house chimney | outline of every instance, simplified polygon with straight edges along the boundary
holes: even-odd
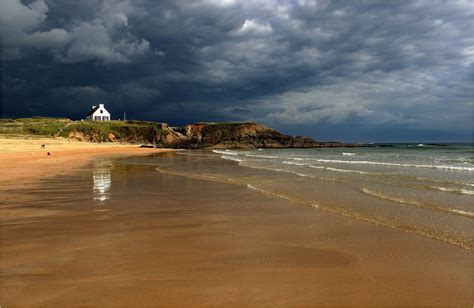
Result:
[[[104,104],[99,104],[99,107],[104,108]]]

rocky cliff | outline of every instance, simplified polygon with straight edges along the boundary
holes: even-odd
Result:
[[[275,130],[256,123],[199,123],[178,127],[170,127],[165,123],[138,121],[108,121],[104,122],[82,121],[72,121],[68,119],[42,118],[26,118],[28,119],[5,120],[0,121],[0,134],[33,135],[59,136],[82,141],[97,142],[122,142],[144,144],[152,146],[191,149],[214,148],[295,148],[328,147],[359,146],[354,144],[346,144],[334,142],[317,142],[307,137],[294,137],[280,133]]]
[[[299,148],[322,147],[356,146],[334,142],[326,143],[317,142],[308,137],[294,137],[282,134],[275,130],[259,124],[253,123],[197,123],[177,128],[169,128],[161,132],[154,141],[155,145],[166,147],[191,149],[208,148],[238,148],[242,149],[251,148]]]

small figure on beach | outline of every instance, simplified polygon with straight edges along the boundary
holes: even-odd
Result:
[[[43,149],[47,146],[45,144],[41,144],[41,148]]]
[[[51,153],[49,152],[47,152],[47,155],[51,155]]]

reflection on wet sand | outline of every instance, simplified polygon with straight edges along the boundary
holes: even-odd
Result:
[[[27,203],[16,198],[5,200],[4,208],[18,207],[53,212],[42,216],[11,216],[0,225],[0,305],[7,307],[205,307],[254,307],[277,306],[281,307],[334,306],[472,306],[472,251],[424,237],[334,215],[254,191],[243,185],[230,185],[226,182],[207,181],[157,172],[157,166],[174,170],[180,165],[187,174],[205,169],[226,169],[230,174],[243,173],[242,168],[230,161],[201,159],[198,152],[191,152],[195,156],[171,155],[103,160],[75,173],[51,179],[34,188],[30,187],[13,192],[17,196],[31,195],[32,200]]]
[[[94,164],[93,175],[93,199],[100,202],[102,205],[105,201],[110,199],[110,190],[112,181],[111,180],[111,171],[112,163],[109,159],[104,161],[99,161]]]

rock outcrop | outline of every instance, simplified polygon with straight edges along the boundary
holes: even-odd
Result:
[[[299,136],[294,138],[292,136],[281,134],[275,130],[259,124],[253,123],[197,123],[177,128],[168,127],[168,129],[161,132],[154,141],[157,146],[166,147],[191,149],[214,148],[237,148],[241,149],[254,148],[301,148],[324,147],[357,146],[335,142],[325,143],[317,142],[308,137],[303,137]]]
[[[334,142],[317,142],[308,137],[294,137],[280,133],[275,130],[256,123],[199,123],[178,127],[171,127],[165,123],[141,121],[74,121],[67,119],[45,118],[32,118],[28,119],[8,120],[0,120],[0,133],[14,133],[62,137],[89,142],[125,142],[152,146],[191,149],[216,148],[301,148],[324,147],[337,147],[360,146],[356,144],[346,144]]]

